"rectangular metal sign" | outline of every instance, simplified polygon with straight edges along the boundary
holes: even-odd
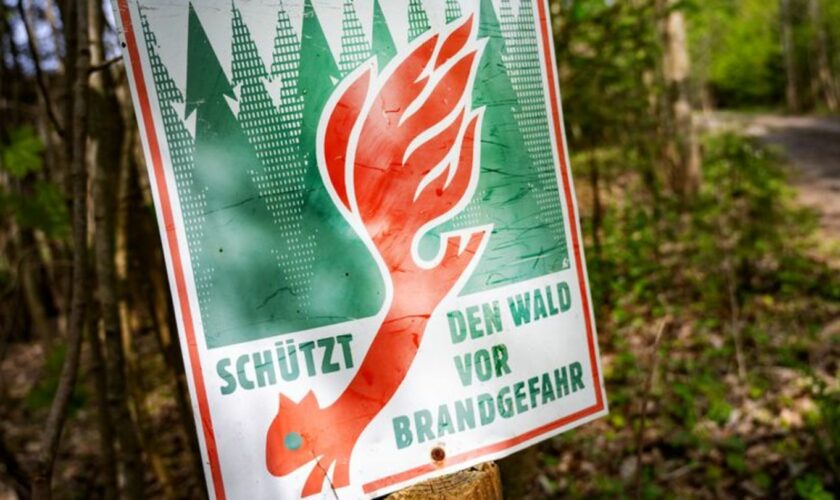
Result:
[[[547,2],[540,0],[168,0],[114,0],[164,246],[209,489],[216,498],[370,497],[509,454],[607,413],[571,174],[565,145]]]

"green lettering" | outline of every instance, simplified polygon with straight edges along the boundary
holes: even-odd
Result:
[[[397,416],[392,421],[394,432],[395,442],[397,449],[403,449],[411,445],[413,440],[410,425],[410,419],[405,416]]]
[[[488,335],[502,331],[502,322],[500,310],[498,302],[496,300],[491,304],[482,304],[482,310],[485,320],[486,330]]]
[[[505,386],[499,392],[497,396],[497,403],[499,415],[504,418],[509,418],[514,415],[513,408],[513,403],[512,399],[509,395],[511,391],[509,387]]]
[[[344,334],[336,337],[336,342],[342,347],[342,351],[345,365],[345,368],[352,368],[354,365],[350,343],[353,338],[352,334]]]
[[[542,374],[542,399],[541,404],[546,404],[555,400],[556,396],[551,382],[551,378],[548,373]]]
[[[229,372],[228,368],[230,367],[231,363],[230,359],[224,358],[217,363],[217,374],[225,381],[225,385],[221,387],[221,391],[222,395],[228,395],[234,392],[236,388],[236,378]]]
[[[564,312],[568,311],[571,307],[571,293],[569,285],[565,282],[560,282],[562,283],[558,283],[557,288],[559,296],[560,306],[560,310]]]
[[[481,319],[478,314],[479,310],[479,306],[471,306],[466,308],[467,322],[469,331],[471,339],[476,339],[482,337],[484,334],[483,330],[480,329],[479,324],[481,323]]]
[[[314,357],[312,352],[315,346],[315,342],[309,341],[299,344],[298,348],[304,355],[309,376],[313,376],[316,374],[315,367]]]
[[[472,377],[472,353],[468,353],[464,355],[456,355],[454,360],[462,385],[467,386],[471,385]]]
[[[444,433],[453,434],[456,432],[452,423],[452,419],[448,409],[447,405],[443,404],[439,406],[438,414],[438,418],[437,435],[441,437]]]
[[[562,397],[568,395],[570,392],[569,382],[568,381],[566,367],[562,367],[561,369],[555,369],[554,372],[555,384],[558,395],[558,397]]]
[[[263,387],[268,384],[272,385],[276,383],[276,378],[272,356],[270,350],[266,350],[261,355],[258,351],[252,355],[258,387]],[[266,377],[268,380],[266,383]]]
[[[478,396],[477,400],[477,404],[479,411],[479,417],[481,425],[487,425],[493,422],[495,418],[495,407],[493,397],[490,395],[485,393]]]
[[[458,431],[462,432],[467,429],[475,429],[475,415],[471,397],[465,400],[460,400],[455,402],[456,418]]]
[[[531,408],[537,407],[537,398],[540,394],[540,389],[539,384],[540,380],[539,377],[533,377],[529,378],[527,383],[529,396],[530,396],[530,404]]]
[[[514,392],[516,412],[518,413],[522,413],[528,410],[528,406],[525,406],[523,402],[527,395],[524,391],[525,387],[525,382],[516,382],[513,387],[513,392]]]
[[[249,390],[254,389],[255,386],[253,382],[248,379],[245,374],[245,365],[251,358],[246,354],[245,354],[238,357],[236,363],[236,368],[238,381],[240,386],[244,389]]]
[[[551,288],[547,286],[546,290],[548,311],[551,316],[555,315],[559,313],[559,309],[555,303]]]
[[[530,293],[527,292],[523,295],[516,295],[515,300],[509,297],[507,300],[510,311],[516,326],[529,323],[531,321],[530,314]]]
[[[539,289],[534,290],[534,321],[544,318],[549,316],[548,315],[543,297]]]
[[[499,377],[512,372],[508,364],[508,352],[506,347],[503,343],[492,347],[492,350],[496,376]]]
[[[430,411],[425,409],[415,412],[414,417],[417,439],[418,443],[422,443],[428,440],[433,440],[435,437],[432,431],[432,415]]]
[[[297,379],[299,375],[299,366],[296,354],[296,347],[291,339],[286,341],[285,345],[279,341],[275,344],[276,346],[277,358],[281,376],[286,381],[292,381]]]
[[[451,338],[453,344],[457,344],[465,340],[467,335],[466,324],[463,314],[459,311],[452,311],[447,314]]]
[[[581,364],[579,362],[575,362],[569,365],[570,374],[572,381],[572,392],[575,392],[579,389],[584,389],[583,376],[583,372]]]
[[[324,353],[322,359],[322,373],[326,374],[335,372],[340,369],[340,365],[331,361],[335,344],[335,339],[331,337],[328,337],[317,340],[317,345],[324,348]]]
[[[473,354],[475,366],[476,374],[480,381],[486,381],[492,378],[493,368],[490,353],[485,349],[480,349]]]

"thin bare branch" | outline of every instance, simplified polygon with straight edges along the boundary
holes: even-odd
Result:
[[[18,0],[17,5],[18,12],[21,18],[21,22],[25,29],[28,47],[31,55],[35,72],[37,86],[43,100],[48,117],[56,132],[61,138],[66,139],[66,134],[65,130],[60,123],[54,110],[45,80],[41,64],[39,52],[35,43],[33,32],[29,24],[25,8],[22,0]]]
[[[642,492],[642,458],[645,438],[644,433],[646,425],[647,415],[647,408],[654,379],[660,358],[658,354],[661,339],[670,320],[669,316],[661,319],[648,355],[647,363],[650,367],[646,377],[641,398],[640,418],[638,426],[636,430],[635,439],[636,456],[635,487],[637,498],[641,498]]]
[[[91,66],[88,71],[88,74],[92,74],[96,72],[104,70],[108,68],[115,63],[119,62],[124,58],[120,55],[112,58],[99,64]]]

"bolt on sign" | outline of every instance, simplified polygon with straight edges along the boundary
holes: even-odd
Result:
[[[191,3],[166,0],[114,0],[154,195],[210,491],[217,498],[372,497],[511,453],[607,413],[578,221],[564,136],[546,0],[206,0]]]

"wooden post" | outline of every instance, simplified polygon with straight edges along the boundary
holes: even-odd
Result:
[[[480,464],[469,469],[430,480],[394,493],[388,496],[386,500],[418,500],[422,499],[437,500],[455,499],[474,500],[503,500],[501,479],[498,466],[492,462]]]

